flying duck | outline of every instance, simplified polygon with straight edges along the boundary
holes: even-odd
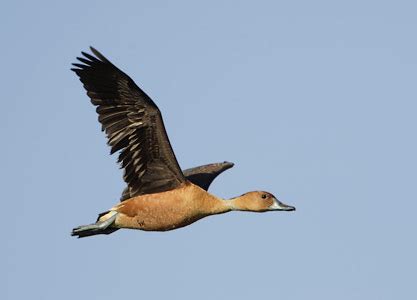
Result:
[[[82,63],[74,63],[72,70],[77,74],[98,114],[98,119],[107,136],[111,152],[119,154],[118,161],[124,170],[123,178],[127,185],[122,194],[121,202],[99,215],[95,223],[76,227],[72,232],[73,236],[84,237],[101,234],[109,234],[121,228],[137,229],[147,231],[167,231],[183,227],[205,217],[232,211],[249,211],[256,212],[279,211],[294,211],[295,207],[280,202],[273,194],[263,191],[253,191],[228,200],[222,199],[206,192],[212,181],[222,172],[232,167],[232,163],[227,162],[206,165],[182,171],[175,156],[167,135],[160,110],[151,98],[127,75],[119,69],[94,48],[90,47],[93,55],[82,52],[83,57],[76,57]]]

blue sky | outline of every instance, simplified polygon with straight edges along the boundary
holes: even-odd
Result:
[[[416,217],[416,186],[417,152],[416,131],[417,31],[416,4],[412,1],[164,1],[88,1],[57,2],[53,1],[11,1],[0,5],[2,112],[0,123],[2,167],[0,171],[2,194],[2,235],[0,285],[4,299],[110,299],[118,298],[173,299],[410,299],[416,298],[415,283],[417,266]],[[212,185],[211,192],[226,199],[250,190],[267,190],[298,209],[295,213],[231,213],[204,219],[186,228],[166,233],[154,233],[124,230],[111,235],[79,240],[69,236],[71,228],[95,220],[96,214],[116,204],[124,184],[115,157],[111,157],[94,110],[77,78],[69,69],[76,56],[93,45],[134,79],[154,100],[162,111],[169,136],[182,168],[226,160],[235,162],[235,167],[223,174]]]

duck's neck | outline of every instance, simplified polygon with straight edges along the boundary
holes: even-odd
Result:
[[[222,214],[230,211],[233,210],[233,209],[229,200],[225,200],[215,196],[205,191],[198,189],[198,196],[194,199],[198,199],[198,201],[194,202],[198,205],[198,209],[203,215],[211,215]]]
[[[210,195],[210,200],[208,201],[209,205],[207,205],[209,215],[210,214],[220,214],[232,211],[248,210],[247,206],[245,203],[245,199],[242,194],[242,196],[237,197],[227,200],[216,197],[212,195]]]
[[[204,215],[209,215],[222,214],[234,210],[241,210],[240,208],[242,200],[242,196],[234,198],[227,200],[217,197],[211,194],[197,186],[193,185],[191,188],[193,189],[193,198],[199,200],[195,202],[199,208],[200,212]]]
[[[231,208],[231,210],[240,211],[244,211],[249,210],[248,206],[247,205],[247,199],[245,195],[241,195],[241,196],[236,197],[229,199],[231,200],[226,200]]]
[[[206,202],[206,211],[208,215],[222,214],[228,212],[232,210],[232,208],[230,205],[230,201],[226,200],[213,196]]]

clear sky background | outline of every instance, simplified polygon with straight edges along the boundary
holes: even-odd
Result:
[[[417,269],[416,213],[417,205],[416,159],[417,5],[414,1],[57,1],[4,1],[0,4],[1,68],[1,205],[0,290],[2,299],[370,299],[417,299],[416,285]],[[97,214],[117,203],[124,184],[115,157],[111,157],[94,109],[69,65],[90,45],[94,46],[134,79],[155,101],[162,111],[170,139],[182,168],[226,160],[234,162],[236,167],[219,176],[210,189],[214,194],[228,198],[256,189],[270,191],[284,202],[298,207],[295,213],[233,213],[207,218],[180,230],[163,233],[123,230],[111,235],[77,240],[69,235],[72,227],[94,221]]]

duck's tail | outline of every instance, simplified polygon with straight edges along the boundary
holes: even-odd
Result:
[[[85,225],[79,226],[73,229],[71,234],[72,236],[76,236],[79,238],[102,234],[110,234],[118,230],[120,228],[116,228],[111,226],[114,222],[118,213],[114,211],[107,211],[107,212],[100,214],[97,220],[97,222],[89,225]],[[107,215],[105,214],[109,214],[109,218],[104,219],[106,220],[100,221],[100,220],[102,216]]]

